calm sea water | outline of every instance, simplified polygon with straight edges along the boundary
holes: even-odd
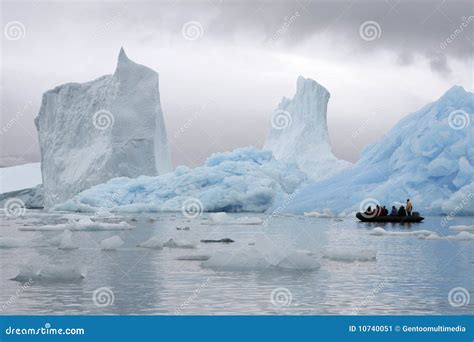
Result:
[[[373,236],[369,231],[378,225],[357,222],[354,218],[345,218],[341,221],[325,218],[281,216],[270,220],[268,225],[206,225],[207,214],[192,220],[178,214],[139,214],[126,216],[126,220],[136,227],[131,231],[113,231],[73,232],[72,239],[81,247],[74,250],[61,250],[47,243],[34,247],[0,248],[0,296],[1,314],[126,314],[202,314],[206,315],[247,314],[282,315],[355,314],[369,315],[386,314],[433,314],[466,315],[474,313],[474,299],[461,307],[451,305],[448,297],[451,290],[460,287],[467,289],[469,297],[474,297],[474,268],[473,241],[423,240],[413,236]],[[287,271],[265,268],[249,271],[218,271],[201,267],[201,261],[176,260],[180,256],[194,254],[212,255],[217,250],[232,251],[264,238],[275,243],[278,249],[288,251],[299,249],[310,250],[320,257],[325,251],[358,250],[370,249],[376,252],[376,260],[347,262],[321,258],[319,269],[311,271]],[[9,280],[17,275],[23,263],[76,265],[84,271],[84,279],[73,281],[34,281],[30,284]],[[61,215],[30,211],[25,218],[7,219],[3,214],[0,229],[0,238],[49,240],[61,232],[32,232],[18,231],[19,227],[63,222]],[[385,229],[392,231],[432,230],[441,235],[455,234],[441,225],[441,217],[427,217],[423,223],[403,227],[396,224],[385,224]],[[156,235],[161,236],[165,241],[171,238],[196,244],[197,249],[166,248],[159,250],[140,248],[136,245]],[[115,251],[102,251],[97,242],[117,234],[125,243]],[[108,288],[105,306],[96,305],[93,300],[94,292],[100,288]],[[233,244],[202,244],[199,240],[229,238],[237,242]],[[473,217],[455,217],[449,224],[473,224]],[[230,214],[231,217],[251,216],[266,219],[266,215],[244,214]],[[176,230],[188,226],[189,230]]]

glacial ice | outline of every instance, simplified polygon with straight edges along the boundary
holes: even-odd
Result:
[[[142,175],[153,176],[171,171],[171,164],[168,150],[166,132],[161,108],[158,75],[155,71],[131,61],[121,48],[115,73],[83,84],[71,83],[59,86],[46,92],[43,96],[41,107],[35,122],[38,130],[41,154],[42,183],[44,188],[44,203],[46,208],[61,203],[86,189],[115,177],[136,177]]]
[[[372,235],[379,236],[426,236],[430,235],[434,233],[435,232],[427,230],[399,231],[388,231],[381,227],[376,227],[370,231],[371,236]]]
[[[230,216],[224,212],[220,212],[216,213],[210,213],[209,216],[210,220],[202,224],[211,225],[259,225],[263,223],[263,220],[257,217],[246,217],[248,216],[242,217],[234,218]]]
[[[330,218],[334,217],[334,215],[331,210],[332,209],[326,208],[324,208],[322,212],[314,211],[310,212],[306,212],[305,211],[304,216],[311,217],[326,218]]]
[[[139,244],[138,243],[138,247],[154,249],[162,249],[163,247],[163,242],[160,236],[154,236],[152,237],[146,241]]]
[[[120,230],[128,230],[134,228],[126,222],[122,221],[118,223],[110,223],[93,221],[89,218],[81,218],[79,219],[70,219],[68,223],[52,225],[32,226],[28,226],[20,227],[19,230],[24,231],[62,231],[66,230],[75,231],[97,231]]]
[[[101,241],[100,242],[100,246],[102,250],[110,251],[111,250],[115,250],[124,244],[124,242],[118,235],[114,235],[114,236],[104,239]]]
[[[330,260],[337,261],[349,262],[364,261],[376,261],[376,251],[368,249],[360,250],[341,249],[339,250],[335,250],[325,251],[323,254],[323,258],[326,258]]]
[[[20,165],[10,167],[0,168],[0,194],[15,191],[27,189],[35,187],[42,183],[41,172],[41,168],[40,163],[30,163],[26,164]]]
[[[60,243],[58,249],[65,250],[71,250],[76,249],[78,248],[77,244],[73,241],[72,237],[72,233],[70,230],[66,230],[60,235],[63,235]]]
[[[30,281],[51,282],[73,282],[80,281],[85,278],[84,272],[79,266],[73,265],[61,265],[49,264],[37,270],[29,265],[21,265],[18,275],[11,279],[20,282]]]
[[[236,212],[240,211],[259,212],[265,211],[279,198],[284,198],[295,191],[298,186],[307,179],[305,174],[295,168],[274,159],[271,152],[259,150],[253,147],[247,147],[224,153],[215,153],[208,158],[205,165],[191,169],[184,167],[178,167],[175,172],[155,177],[142,176],[135,179],[122,177],[113,179],[84,191],[62,204],[55,206],[55,210],[80,211],[94,212],[98,208],[105,208],[112,211],[132,212],[185,211],[196,209],[198,215],[201,211],[220,212]]]
[[[474,215],[474,174],[471,170],[474,163],[474,93],[466,92],[461,86],[455,86],[448,91],[438,100],[405,117],[376,143],[365,148],[359,161],[351,168],[343,171],[327,179],[302,187],[284,208],[285,212],[297,214],[330,208],[335,213],[359,211],[365,206],[379,203],[389,207],[397,202],[403,202],[409,197],[414,204],[414,210],[426,215],[431,214]],[[270,210],[279,207],[282,202],[277,202]]]
[[[271,127],[263,148],[272,151],[276,159],[290,164],[294,163],[313,180],[320,180],[331,176],[349,167],[351,163],[336,158],[332,153],[327,124],[327,106],[330,96],[329,92],[322,86],[313,80],[300,76],[297,81],[296,93],[292,99],[284,97],[273,114],[271,120]]]
[[[450,226],[449,229],[460,232],[461,231],[470,231],[474,232],[474,225],[457,225],[453,226]]]

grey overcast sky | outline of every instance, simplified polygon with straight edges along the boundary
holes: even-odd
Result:
[[[284,1],[178,0],[156,1],[1,1],[2,36],[1,41],[1,81],[0,166],[40,160],[37,137],[33,121],[39,109],[43,92],[63,83],[88,81],[113,72],[120,47],[124,47],[130,59],[156,70],[160,75],[161,99],[174,165],[199,166],[210,153],[251,145],[261,147],[269,126],[269,118],[282,96],[293,97],[298,75],[312,78],[327,88],[331,94],[328,110],[328,124],[334,152],[340,158],[355,162],[364,146],[377,140],[403,116],[438,98],[454,84],[473,92],[474,2],[440,0],[320,1],[292,0]]]

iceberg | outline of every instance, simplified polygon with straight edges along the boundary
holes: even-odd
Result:
[[[114,235],[114,236],[104,239],[101,241],[100,242],[100,246],[102,250],[107,251],[115,250],[124,244],[124,242],[118,235]]]
[[[57,210],[95,212],[97,208],[104,208],[111,211],[120,212],[139,212],[182,211],[189,216],[198,215],[204,211],[213,212],[262,212],[269,208],[278,198],[284,198],[290,195],[307,179],[306,175],[297,168],[274,159],[270,151],[262,151],[253,147],[246,147],[229,152],[212,154],[207,160],[205,165],[192,169],[185,167],[179,167],[172,173],[154,177],[142,176],[134,179],[124,177],[114,178],[103,184],[97,185],[80,193],[64,203],[53,207]],[[257,224],[256,220],[247,219],[239,222]]]
[[[83,84],[73,83],[64,84],[44,93],[40,110],[35,122],[38,131],[41,156],[42,183],[44,190],[44,207],[49,208],[70,198],[82,191],[115,177],[136,177],[142,175],[154,176],[171,171],[171,167],[166,132],[160,100],[158,73],[144,66],[135,63],[128,58],[121,48],[115,73]]]
[[[388,207],[396,203],[403,202],[409,197],[414,204],[414,210],[427,214],[472,215],[474,211],[474,173],[470,171],[474,162],[474,126],[472,125],[474,109],[474,93],[466,92],[461,86],[455,86],[449,90],[438,100],[405,117],[375,144],[369,146],[363,151],[360,159],[352,168],[342,171],[336,175],[303,187],[297,192],[291,202],[283,208],[285,212],[296,214],[314,211],[321,211],[326,207],[339,214],[362,210],[368,205],[382,204]]]
[[[332,153],[327,124],[327,105],[331,94],[322,86],[313,80],[300,76],[297,81],[297,88],[296,93],[292,99],[284,97],[271,117],[271,127],[263,148],[272,151],[276,159],[289,163],[294,163],[313,180],[320,180],[331,176],[349,167],[351,163],[336,158]]]
[[[133,229],[133,226],[129,225],[127,222],[123,221],[116,223],[99,222],[91,220],[90,218],[82,218],[80,219],[71,219],[66,223],[57,224],[53,225],[31,226],[26,226],[18,228],[21,231],[64,231],[68,230],[73,231],[101,231],[126,230]]]

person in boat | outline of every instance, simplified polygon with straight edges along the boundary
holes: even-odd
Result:
[[[364,213],[364,215],[370,216],[374,214],[374,211],[371,206],[368,206],[368,207]]]
[[[381,207],[378,205],[376,205],[375,213],[376,215],[374,216],[381,216]]]
[[[406,210],[404,206],[403,205],[401,206],[400,207],[397,214],[399,215],[397,216],[404,216],[402,217],[406,216]]]
[[[384,205],[382,208],[382,215],[380,216],[388,216],[388,211]]]
[[[408,216],[411,216],[412,214],[413,206],[410,200],[411,199],[407,199],[406,206],[406,212]]]
[[[392,206],[391,213],[390,211],[390,216],[397,216],[397,210],[395,206]]]

